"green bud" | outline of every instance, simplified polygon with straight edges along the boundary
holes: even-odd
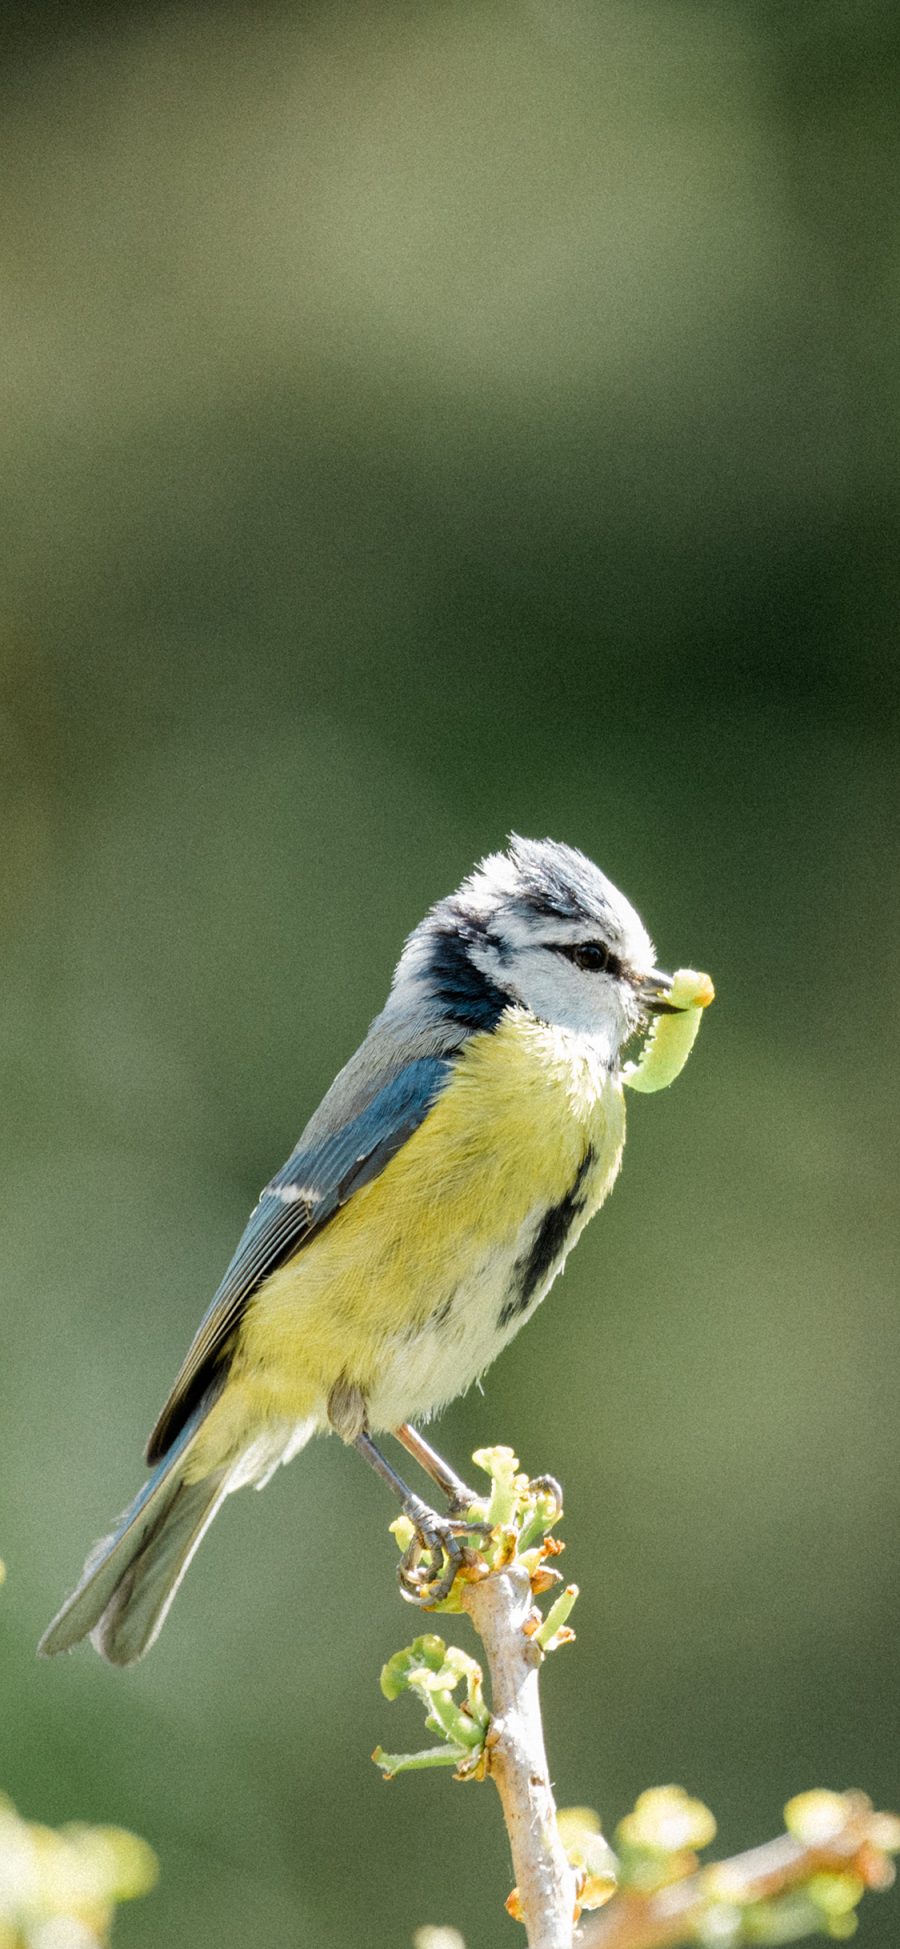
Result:
[[[677,1853],[686,1849],[695,1850],[707,1845],[715,1838],[716,1822],[711,1812],[702,1802],[687,1795],[683,1788],[674,1785],[647,1790],[639,1796],[634,1809],[620,1824],[616,1833],[623,1846],[663,1853]]]
[[[399,1773],[443,1767],[455,1767],[470,1755],[464,1751],[456,1752],[445,1743],[441,1746],[405,1754],[389,1754],[381,1747],[376,1747],[371,1757],[384,1774],[387,1780]]]
[[[440,1671],[445,1659],[446,1648],[442,1639],[432,1634],[425,1634],[397,1653],[383,1666],[380,1679],[381,1688],[385,1696],[391,1700],[397,1699],[408,1686],[413,1673],[421,1670]]]
[[[795,1796],[785,1805],[784,1816],[787,1829],[802,1845],[813,1847],[825,1845],[842,1832],[847,1823],[849,1808],[844,1795],[826,1789],[814,1789]]]
[[[571,1641],[574,1634],[567,1629],[567,1621],[579,1594],[578,1587],[574,1584],[568,1586],[554,1601],[542,1623],[534,1634],[534,1641],[547,1653],[557,1648],[563,1643]]]
[[[806,1884],[810,1898],[826,1917],[831,1918],[844,1916],[854,1911],[865,1891],[865,1885],[860,1876],[851,1870],[819,1872]]]

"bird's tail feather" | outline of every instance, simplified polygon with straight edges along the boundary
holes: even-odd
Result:
[[[229,1489],[228,1470],[222,1469],[197,1482],[184,1481],[187,1453],[212,1401],[207,1397],[195,1410],[168,1454],[154,1471],[112,1533],[92,1549],[79,1583],[46,1631],[37,1649],[46,1656],[68,1649],[88,1635],[104,1657],[115,1665],[129,1665],[141,1657],[157,1637],[188,1564]]]

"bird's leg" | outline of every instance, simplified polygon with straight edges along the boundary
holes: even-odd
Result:
[[[403,1593],[412,1601],[425,1607],[440,1602],[448,1595],[458,1571],[466,1561],[467,1553],[460,1538],[471,1532],[489,1533],[487,1525],[473,1525],[449,1516],[441,1516],[411,1491],[384,1456],[365,1429],[353,1437],[353,1445],[399,1499],[403,1512],[415,1529],[415,1536],[400,1560],[398,1575]],[[423,1555],[427,1555],[428,1563],[421,1569]]]
[[[466,1512],[473,1503],[484,1502],[484,1498],[471,1490],[443,1459],[410,1424],[405,1423],[392,1430],[395,1436],[447,1497],[451,1514]],[[529,1480],[529,1490],[542,1492],[554,1501],[561,1515],[563,1508],[563,1490],[556,1478],[547,1473]],[[477,1532],[488,1526],[473,1522],[468,1526]]]
[[[464,1512],[479,1498],[410,1424],[404,1422],[393,1431],[396,1439],[404,1446],[447,1498],[451,1513]]]

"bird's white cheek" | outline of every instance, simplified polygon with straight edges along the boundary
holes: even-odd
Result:
[[[561,1027],[577,1035],[590,1037],[607,1067],[613,1061],[625,1032],[624,1015],[615,984],[602,977],[580,971],[563,958],[540,953],[533,956],[522,955],[510,974],[523,1003],[538,1018]]]

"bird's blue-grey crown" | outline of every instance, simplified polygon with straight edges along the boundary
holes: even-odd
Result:
[[[517,1003],[542,1018],[605,1042],[611,1060],[643,1017],[640,987],[654,969],[652,942],[633,907],[592,861],[574,847],[547,839],[536,842],[511,835],[507,850],[487,856],[455,893],[437,903],[410,936],[396,971],[386,1018],[409,1010],[421,1020],[441,1021],[449,1038],[492,1029],[509,1006]]]

